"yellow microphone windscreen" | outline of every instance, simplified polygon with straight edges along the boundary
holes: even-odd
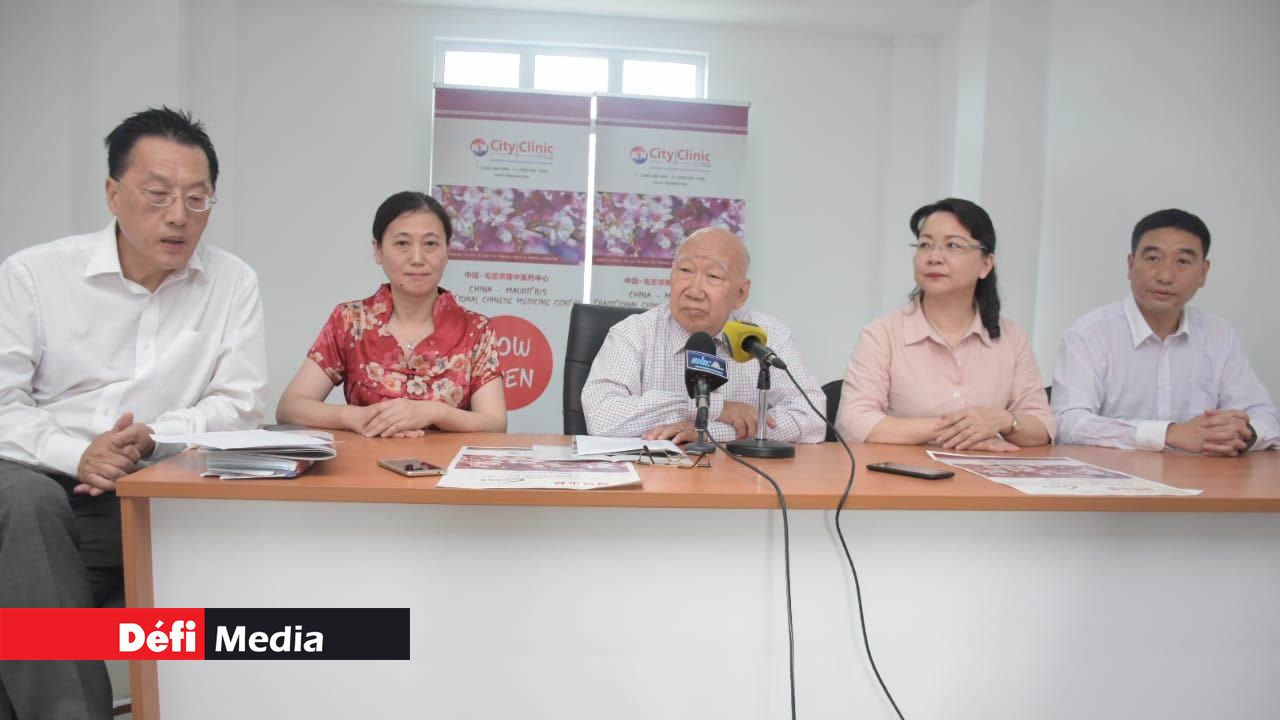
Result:
[[[766,331],[757,325],[743,322],[730,320],[725,325],[723,331],[731,350],[733,359],[738,362],[748,362],[756,358],[749,350],[744,347],[747,338],[753,337],[762,345],[767,345],[768,339]]]

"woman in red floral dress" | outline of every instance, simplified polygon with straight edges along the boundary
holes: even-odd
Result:
[[[485,316],[466,310],[439,283],[448,261],[448,244],[452,231],[448,213],[435,199],[421,193],[405,191],[391,196],[376,210],[373,226],[373,254],[389,280],[367,299],[339,304],[332,312],[300,369],[284,392],[275,413],[279,422],[355,431],[369,437],[419,437],[429,430],[505,432],[506,410],[494,333]],[[336,384],[343,384],[347,405],[326,404],[325,399]]]

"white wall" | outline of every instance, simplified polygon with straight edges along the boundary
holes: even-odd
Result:
[[[1040,243],[1046,99],[1045,80],[1048,70],[1049,3],[1042,0],[992,0],[988,22],[988,46],[985,89],[986,103],[980,192],[974,195],[997,222],[998,287],[1002,298],[1002,313],[1027,328],[1032,323],[1037,295],[1036,274]]]
[[[240,8],[240,253],[265,276],[284,278],[301,272],[310,282],[264,283],[272,351],[271,372],[276,389],[292,374],[327,311],[337,301],[366,295],[381,277],[368,258],[368,226],[377,203],[395,189],[425,186],[429,168],[432,38],[444,36],[708,51],[710,97],[751,102],[748,225],[755,279],[751,306],[779,315],[792,325],[812,372],[821,379],[838,378],[858,328],[875,313],[888,127],[890,42],[875,37],[568,16],[367,5],[254,3]],[[833,305],[843,308],[839,320],[811,308]],[[913,124],[902,124],[899,144],[911,145]]]
[[[164,12],[138,2],[92,23],[74,23],[74,34],[56,33],[70,6],[23,6],[5,26],[24,39],[51,33],[73,52],[48,67],[37,66],[41,82],[6,79],[6,97],[26,97],[41,106],[41,91],[89,72],[92,88],[83,98],[50,93],[63,104],[55,118],[78,117],[67,126],[45,126],[37,112],[7,116],[5,134],[23,164],[37,165],[41,146],[57,147],[66,157],[38,183],[57,189],[56,202],[43,206],[7,196],[6,214],[20,218],[22,232],[6,238],[3,253],[69,232],[97,228],[107,217],[101,204],[102,134],[129,111],[166,101],[189,107],[207,122],[224,167],[219,202],[207,239],[241,254],[261,275],[267,320],[272,406],[334,303],[369,294],[383,276],[369,258],[368,238],[372,212],[386,194],[409,187],[425,188],[430,160],[430,121],[433,39],[441,36],[705,51],[709,54],[709,96],[752,102],[748,225],[755,279],[751,306],[779,315],[793,327],[812,374],[823,380],[839,378],[859,327],[887,307],[881,302],[882,238],[890,205],[894,243],[907,240],[899,219],[942,182],[930,177],[937,119],[932,94],[935,81],[932,40],[777,29],[360,3],[286,2],[169,3]],[[128,65],[99,62],[104,47],[117,34],[129,43]],[[154,57],[166,58],[154,83],[138,86],[132,79]],[[5,169],[6,188],[26,182],[21,173]],[[36,144],[17,140],[24,130],[39,132]],[[77,189],[69,206],[61,192],[69,184]],[[839,306],[836,317],[812,308]],[[111,32],[99,33],[92,26],[105,22]]]
[[[954,30],[947,34],[947,44],[944,59],[952,74],[943,81],[953,83],[955,108],[952,118],[953,164],[950,169],[951,193],[956,196],[977,200],[981,194],[987,91],[988,44],[991,4],[990,0],[974,0],[963,11]]]
[[[954,84],[937,76],[936,67],[940,61],[940,49],[936,38],[918,37],[897,37],[892,40],[888,84],[888,123],[883,170],[884,211],[878,236],[871,228],[862,229],[858,223],[851,223],[863,252],[870,259],[874,257],[873,247],[880,247],[880,273],[873,281],[878,287],[876,305],[858,319],[850,340],[855,340],[863,322],[903,305],[914,286],[912,251],[908,244],[914,240],[907,222],[916,208],[946,195],[948,163],[943,161],[944,142],[940,128],[948,128],[948,136],[954,126],[949,103],[954,102]],[[843,366],[837,376],[843,377]]]
[[[103,137],[128,113],[147,106],[180,105],[185,101],[185,54],[174,30],[183,26],[184,5],[163,0],[125,0],[109,4],[62,0],[8,0],[0,4],[0,212],[6,227],[0,235],[0,258],[29,245],[72,233],[99,229],[109,220],[103,187],[107,172]]]
[[[951,180],[950,194],[979,202],[990,214],[997,230],[996,257],[1002,314],[1027,328],[1032,325],[1037,293],[1036,276],[1042,223],[1041,204],[1044,176],[1044,151],[1049,3],[1041,0],[976,0],[963,10],[955,28],[944,37],[938,58],[943,82],[954,84],[954,115],[947,173]]]
[[[1133,225],[1149,211],[1178,206],[1201,215],[1214,235],[1208,284],[1194,303],[1222,315],[1239,330],[1253,366],[1275,397],[1280,394],[1280,336],[1275,332],[1274,307],[1280,297],[1275,276],[1276,227],[1271,217],[1280,194],[1280,53],[1274,34],[1280,26],[1280,3],[1270,0],[1086,3],[1059,1],[1053,7],[1044,193],[1044,223],[1035,332],[1037,354],[1047,375],[1062,332],[1076,316],[1096,305],[1121,298],[1128,288],[1124,267]]]
[[[1209,286],[1197,300],[1235,323],[1264,382],[1280,389],[1280,343],[1257,318],[1274,297],[1262,253],[1269,201],[1280,193],[1280,134],[1273,119],[1280,115],[1280,50],[1267,35],[1280,24],[1280,5],[1268,0],[1088,3],[1059,0],[975,0],[946,35],[880,35],[566,15],[447,9],[365,2],[258,2],[17,0],[0,5],[0,203],[0,253],[105,224],[103,135],[128,112],[165,102],[191,108],[207,122],[223,163],[220,200],[205,238],[243,255],[261,274],[267,314],[272,406],[333,303],[366,295],[382,279],[366,248],[372,211],[387,193],[426,185],[429,162],[433,39],[440,36],[706,51],[711,98],[752,102],[748,233],[754,260],[753,305],[790,323],[811,371],[821,380],[838,378],[862,324],[900,303],[911,286],[906,218],[917,205],[954,192],[968,195],[991,209],[1001,239],[1000,266],[1007,314],[1030,327],[1046,379],[1059,336],[1073,317],[1124,292],[1123,259],[1132,222],[1149,210],[1177,204],[1202,214],[1217,237]]]

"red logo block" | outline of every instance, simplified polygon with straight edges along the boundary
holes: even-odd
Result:
[[[0,660],[161,659],[204,659],[204,608],[141,609],[137,608],[91,609],[0,608]]]

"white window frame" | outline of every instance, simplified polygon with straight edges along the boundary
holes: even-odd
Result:
[[[696,69],[695,97],[690,99],[707,100],[707,54],[703,52],[617,48],[577,45],[524,43],[456,38],[436,38],[433,79],[438,85],[444,82],[445,53],[451,51],[492,52],[518,54],[520,58],[519,89],[534,90],[534,56],[539,55],[557,55],[604,58],[609,60],[609,86],[606,94],[622,95],[622,69],[624,60],[639,60],[693,64]]]

